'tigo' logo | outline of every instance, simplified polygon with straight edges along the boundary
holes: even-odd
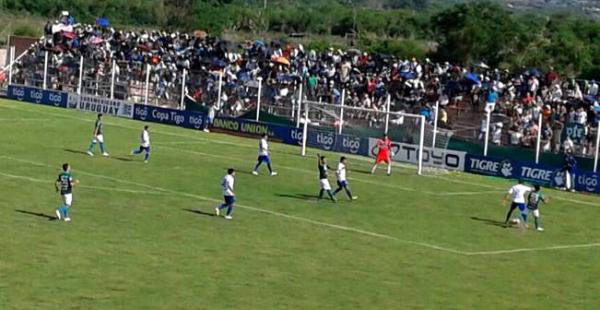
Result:
[[[63,100],[62,98],[62,94],[60,93],[51,93],[53,92],[49,93],[48,98],[49,102],[53,104],[53,105],[57,107],[60,106]]]
[[[333,133],[323,133],[321,132],[317,134],[317,144],[321,145],[325,150],[330,150],[332,147],[334,143],[334,137]]]
[[[203,120],[201,116],[190,115],[189,118],[189,122],[195,129],[199,129],[202,128],[203,122]]]
[[[30,92],[30,96],[32,100],[36,103],[40,103],[42,100],[43,96],[43,92],[41,91],[36,90],[32,89]]]
[[[148,111],[147,107],[139,107],[135,108],[135,115],[137,115],[138,116],[140,120],[146,120],[148,115]]]
[[[12,90],[12,95],[15,99],[22,100],[23,100],[25,96],[25,92],[24,88],[20,87],[13,87]]]
[[[349,153],[354,153],[354,154],[358,152],[360,148],[360,139],[358,138],[344,137],[342,141],[342,145],[344,149],[347,149],[351,152]]]
[[[578,183],[583,185],[588,192],[596,192],[598,185],[598,180],[596,175],[588,176],[590,175],[580,175],[576,178],[578,179]]]
[[[293,129],[292,131],[291,129],[291,136],[292,140],[296,141],[297,144],[301,145],[303,140],[303,131],[297,129]]]

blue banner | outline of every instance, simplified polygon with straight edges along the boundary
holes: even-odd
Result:
[[[575,174],[575,189],[578,191],[592,192],[595,193],[600,194],[600,188],[599,184],[600,180],[600,174],[588,172],[586,173]]]
[[[566,182],[565,174],[561,168],[553,167],[526,161],[514,161],[468,154],[466,159],[465,172],[519,180],[547,187],[564,187]],[[574,177],[576,191],[592,192],[600,194],[600,185],[599,187],[600,174],[588,172],[578,171]]]
[[[205,117],[203,113],[185,111],[169,109],[145,105],[135,104],[133,114],[133,119],[138,120],[172,125],[194,129],[203,129],[204,125]]]
[[[33,103],[40,104],[57,107],[66,108],[68,99],[68,93],[64,92],[57,91],[51,90],[44,90],[36,88],[24,86],[9,85],[7,92],[7,97],[11,99]]]
[[[364,138],[348,135],[340,135],[330,131],[311,130],[308,130],[307,143],[307,147],[316,148],[328,151],[339,152],[359,155],[368,156],[369,150],[369,142],[368,138]],[[302,142],[302,133],[300,130],[300,145]]]

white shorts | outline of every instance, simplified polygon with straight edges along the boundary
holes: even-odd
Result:
[[[539,218],[540,216],[540,214],[539,209],[534,209],[536,210],[529,210],[532,214],[533,212],[534,217]]]
[[[102,134],[98,135],[97,135],[93,137],[93,143],[104,143],[103,136]]]
[[[71,206],[72,202],[72,193],[68,194],[64,194],[60,196],[62,196],[63,203],[67,205],[67,206]]]
[[[329,182],[328,179],[321,179],[320,181],[320,185],[321,189],[327,190],[331,190],[331,187]]]

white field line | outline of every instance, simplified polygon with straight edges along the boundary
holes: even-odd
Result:
[[[236,204],[236,207],[253,211],[272,215],[289,219],[344,231],[352,232],[368,236],[395,241],[403,243],[415,245],[444,252],[468,256],[475,256],[496,255],[518,253],[568,249],[579,248],[588,248],[600,246],[600,243],[594,243],[567,245],[563,245],[534,248],[525,248],[505,250],[487,251],[472,252],[453,249],[427,243],[401,239],[388,235],[346,226],[328,223],[278,212],[254,207]],[[117,181],[157,190],[160,194],[168,193],[185,197],[188,197],[211,202],[220,203],[221,200],[199,195],[167,189],[146,184],[116,179],[113,179]],[[98,175],[77,170],[82,174],[97,176]],[[49,166],[42,163],[36,163],[40,166]],[[1,156],[5,158],[12,159],[11,157]],[[111,179],[113,178],[105,177]]]
[[[159,192],[153,191],[142,191],[126,189],[97,186],[77,185],[76,188],[80,188],[96,190],[110,191],[137,194],[151,195],[164,194]],[[47,185],[52,186],[53,182],[46,180],[33,178],[24,176],[16,175],[0,172],[0,176],[3,176],[7,178],[26,180],[32,182],[49,184]]]
[[[51,120],[48,118],[0,118],[0,122],[13,122],[30,121],[46,121]]]
[[[78,169],[73,170],[82,175],[86,175],[94,177],[100,178],[132,185],[140,186],[148,188],[154,190],[157,188],[139,183],[129,181],[110,177],[91,173],[82,171]],[[34,165],[45,167],[54,168],[53,166],[46,164],[33,161],[26,160],[18,158],[15,158],[3,155],[0,155],[0,158],[5,158],[13,161],[22,162]]]

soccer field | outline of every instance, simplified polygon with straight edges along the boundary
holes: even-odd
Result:
[[[259,177],[250,173],[256,159],[258,140],[150,124],[153,150],[149,163],[127,154],[138,145],[143,122],[105,117],[104,137],[110,157],[84,155],[90,142],[95,115],[9,101],[0,101],[0,309],[600,309],[600,197],[544,190],[551,203],[541,207],[543,232],[501,227],[507,208],[500,200],[512,182],[460,173],[416,175],[414,167],[395,167],[391,178],[381,169],[375,176],[368,173],[371,161],[353,157],[349,159],[349,183],[359,199],[350,203],[343,192],[338,195],[338,204],[315,199],[319,189],[316,150],[308,150],[308,157],[301,157],[299,147],[271,143],[273,165],[280,175],[268,177],[264,166]],[[61,199],[52,186],[63,162],[69,162],[81,184],[75,188],[71,222],[54,221],[54,211]],[[231,221],[213,215],[213,208],[222,201],[220,182],[228,167],[237,169],[236,188],[238,203]],[[328,153],[329,165],[337,164],[339,154]]]

